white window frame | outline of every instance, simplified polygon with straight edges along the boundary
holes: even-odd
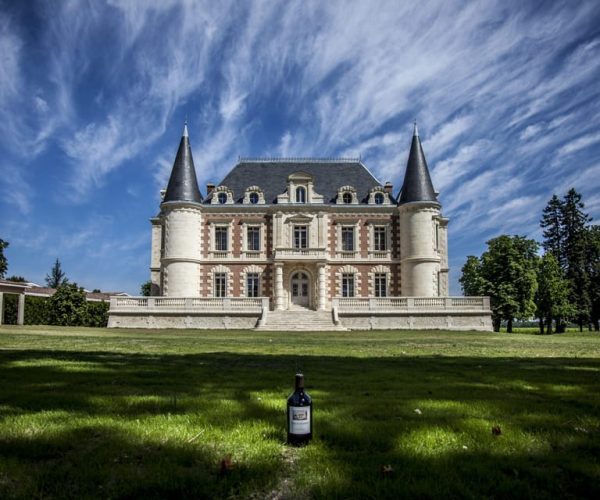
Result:
[[[229,225],[214,225],[214,239],[213,237],[214,244],[214,252],[222,252],[229,253],[231,245],[230,244],[231,237],[230,236],[230,230]],[[217,234],[222,231],[225,231],[225,244],[226,248],[218,248],[218,242],[221,241],[217,238]]]
[[[295,187],[295,202],[299,204],[305,204],[307,203],[308,193],[307,187],[303,185],[301,185]],[[300,199],[299,194],[301,191],[303,194],[303,200]]]
[[[245,230],[246,246],[246,252],[257,253],[262,252],[262,229],[261,225],[256,225],[247,225]],[[257,229],[258,235],[258,248],[251,248],[250,241],[250,233]]]
[[[213,274],[213,293],[214,297],[219,298],[224,298],[228,296],[228,273],[224,272],[217,272]],[[220,283],[222,279],[222,284]]]
[[[342,252],[352,252],[352,253],[356,252],[356,227],[354,226],[345,225],[341,227],[341,244],[340,244]],[[348,241],[344,236],[350,233],[352,238]],[[350,248],[345,248],[345,243],[350,243]]]
[[[388,288],[389,286],[387,273],[378,272],[374,274],[374,297],[389,297]],[[381,286],[381,281],[383,278],[383,289]]]
[[[249,272],[245,274],[245,296],[255,298],[261,296],[261,277],[259,272]],[[253,284],[252,288],[250,286],[250,280],[253,280],[254,284]],[[256,293],[249,293],[251,289]]]
[[[342,273],[341,294],[342,297],[346,297],[351,298],[355,297],[356,293],[355,294],[356,288],[356,278],[354,273]]]
[[[295,249],[305,249],[309,248],[309,234],[310,226],[308,225],[295,224],[293,227],[293,233],[292,238],[293,236],[292,247]],[[302,241],[301,236],[302,232],[304,233],[305,237],[304,245],[302,245]],[[299,238],[297,246],[297,237],[296,232],[299,231],[300,240]]]

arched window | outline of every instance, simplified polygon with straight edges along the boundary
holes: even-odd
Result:
[[[344,205],[345,204],[351,204],[352,202],[352,194],[348,192],[345,192],[342,197]]]
[[[259,196],[258,193],[254,192],[253,192],[249,194],[249,200],[251,204],[257,204],[259,200]]]
[[[299,203],[306,203],[306,189],[301,186],[296,188],[296,202]]]
[[[374,196],[374,200],[375,204],[380,205],[384,203],[384,195],[381,193],[376,193]]]
[[[227,194],[223,192],[219,193],[218,194],[218,200],[219,204],[226,204],[227,200]]]

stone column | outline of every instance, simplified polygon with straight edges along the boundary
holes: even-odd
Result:
[[[275,310],[284,310],[283,283],[283,264],[275,264]]]
[[[17,319],[17,325],[23,325],[24,323],[25,298],[25,294],[24,293],[20,293],[18,297]]]
[[[4,324],[3,323],[4,309],[4,296],[3,292],[0,292],[0,325]]]
[[[318,284],[319,288],[318,307],[319,310],[325,310],[326,306],[326,264],[318,264]]]

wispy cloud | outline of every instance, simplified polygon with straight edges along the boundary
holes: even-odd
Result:
[[[600,142],[600,132],[593,132],[580,137],[568,143],[561,147],[558,151],[558,156],[564,156],[578,151],[589,146],[596,144]]]
[[[356,1],[350,9],[345,2],[146,0],[107,0],[95,2],[36,3],[30,10],[0,6],[0,144],[3,168],[12,174],[2,185],[3,202],[15,205],[21,213],[35,219],[36,207],[60,206],[61,218],[75,217],[64,209],[73,204],[88,215],[98,206],[140,218],[142,225],[156,208],[158,189],[166,185],[183,119],[187,114],[199,183],[222,180],[239,155],[359,156],[381,181],[391,180],[399,190],[410,145],[412,122],[416,117],[434,182],[451,223],[451,251],[464,256],[472,245],[498,230],[535,232],[537,221],[533,215],[552,194],[568,184],[579,186],[593,211],[600,207],[593,189],[600,152],[600,136],[594,127],[600,118],[597,82],[600,78],[600,43],[597,30],[600,7],[595,1],[545,3],[543,10],[535,2],[499,1],[442,1],[421,3]],[[86,236],[108,251],[124,254],[127,249],[103,242],[97,233]],[[126,196],[135,184],[141,196]],[[72,224],[74,235],[86,230]],[[123,194],[131,204],[124,210]],[[34,37],[29,25],[37,26]]]

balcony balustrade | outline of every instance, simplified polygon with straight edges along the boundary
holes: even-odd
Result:
[[[281,249],[276,249],[274,253],[274,258],[277,260],[322,260],[328,258],[328,253],[325,249],[313,248],[285,248]]]

